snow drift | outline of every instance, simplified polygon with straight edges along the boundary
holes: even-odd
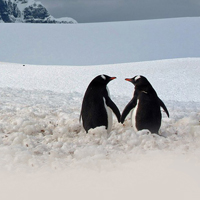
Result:
[[[74,199],[85,198],[92,199],[113,198],[118,199],[136,197],[142,199],[150,198],[159,199],[166,199],[176,196],[182,199],[191,197],[195,200],[199,198],[199,180],[200,125],[199,121],[200,117],[199,87],[198,74],[200,63],[200,59],[179,59],[171,60],[124,64],[105,66],[70,67],[62,66],[25,66],[17,64],[0,63],[0,72],[2,76],[0,83],[1,106],[0,121],[0,168],[2,196],[8,199],[12,199],[17,195],[22,198],[34,199],[44,197],[50,199],[66,196]],[[112,132],[108,135],[104,127],[93,129],[87,135],[79,123],[79,117],[82,98],[87,85],[94,76],[99,73],[103,73],[119,77],[108,85],[112,98],[121,111],[132,96],[133,86],[125,82],[123,78],[133,76],[139,73],[147,76],[159,95],[165,103],[170,113],[170,119],[164,113],[160,133],[165,137],[149,134],[144,130],[134,133],[129,118],[124,125],[117,123],[115,117]]]
[[[28,24],[0,24],[0,61],[5,62],[21,63],[25,64],[62,65],[95,65],[108,64],[123,63],[164,59],[194,57],[200,57],[200,18],[189,18],[169,19],[122,22],[81,24],[77,24],[66,26],[62,25],[58,26],[49,24],[48,26]]]
[[[60,64],[71,56],[81,62],[91,60],[97,62],[96,58],[101,55],[106,59],[113,53],[110,62],[123,60],[125,55],[130,56],[130,46],[132,35],[125,30],[135,24],[139,27],[149,27],[148,39],[145,37],[141,40],[153,58],[159,59],[162,53],[163,57],[184,56],[198,56],[198,38],[194,30],[199,30],[194,25],[198,24],[199,18],[191,19],[175,19],[170,21],[160,20],[152,22],[118,23],[94,24],[90,26],[82,26],[83,37],[75,37],[69,42],[67,36],[63,42],[59,42],[64,30],[66,34],[64,26],[55,26],[53,31],[53,26],[45,26],[37,25],[31,26],[17,25],[25,30],[24,34],[19,34],[22,30],[17,29],[13,31],[14,26],[0,25],[5,28],[0,31],[1,48],[0,61],[18,62],[22,64],[0,63],[0,178],[1,198],[10,200],[15,198],[26,199],[53,199],[57,198],[88,199],[134,199],[199,199],[200,195],[199,187],[200,183],[199,167],[200,163],[200,84],[199,80],[200,58],[187,58],[120,64],[88,66],[47,66],[41,65],[48,58],[49,62]],[[163,112],[162,124],[160,132],[163,137],[148,133],[144,130],[137,132],[133,131],[129,118],[125,121],[124,125],[118,123],[115,117],[111,133],[107,135],[104,127],[99,127],[86,134],[79,122],[81,103],[84,93],[90,81],[99,74],[107,74],[118,78],[108,84],[112,98],[121,111],[133,95],[133,86],[123,79],[140,74],[146,76],[169,110],[170,118]],[[175,29],[166,29],[162,31],[155,37],[151,31],[162,22],[173,25]],[[102,26],[106,26],[110,30],[115,30],[117,24],[123,27],[119,32],[111,32],[119,36],[114,37],[103,31]],[[195,29],[185,30],[174,40],[175,35],[168,32],[178,33],[184,27],[190,27]],[[101,33],[104,33],[97,41],[92,53],[90,45],[94,44],[94,38]],[[147,51],[143,47],[143,53],[137,49],[141,59],[146,59]],[[40,65],[22,65],[29,59]],[[85,51],[78,55],[75,50],[79,53],[78,42]],[[70,44],[65,48],[72,47],[71,51],[64,52],[64,44]],[[96,30],[93,36],[87,35],[92,29]],[[21,36],[17,39],[13,36],[8,39],[8,34]],[[74,31],[75,36],[81,36],[82,32]],[[171,38],[172,43],[168,46],[166,38]],[[158,44],[165,44],[158,53]],[[97,54],[96,48],[98,44],[101,51]],[[177,22],[183,25],[176,29]],[[121,38],[117,47],[116,38]],[[44,57],[44,48],[49,49]],[[107,42],[103,37],[112,39]],[[128,37],[122,37],[125,31]],[[139,36],[148,36],[146,32]],[[55,40],[49,40],[48,46],[47,41],[50,37]],[[187,46],[184,48],[178,41]],[[86,42],[79,39],[87,38]],[[75,29],[80,29],[79,24]],[[86,57],[82,60],[84,53]],[[35,37],[32,41],[33,33]],[[126,62],[130,61],[126,57]]]
[[[0,142],[1,146],[1,154],[0,167],[6,170],[35,169],[48,168],[57,169],[62,168],[66,169],[70,166],[84,166],[93,165],[98,168],[102,168],[105,162],[111,164],[128,158],[135,159],[138,155],[154,151],[158,152],[167,151],[198,154],[200,146],[199,144],[200,134],[200,125],[199,121],[200,117],[200,94],[199,90],[200,86],[198,75],[200,68],[200,59],[178,59],[176,60],[171,60],[124,64],[105,66],[76,67],[56,66],[25,66],[17,64],[11,64],[1,63],[0,73],[3,75],[0,83],[1,103],[1,115],[0,122],[1,138]],[[134,132],[129,119],[125,121],[124,126],[118,123],[115,117],[111,133],[108,135],[103,126],[90,131],[87,135],[79,123],[79,117],[82,99],[88,84],[96,75],[102,73],[119,77],[108,85],[112,97],[121,112],[132,96],[133,92],[133,86],[124,81],[124,77],[134,76],[139,73],[146,76],[156,90],[159,96],[164,102],[168,109],[171,117],[169,119],[163,111],[163,118],[160,132],[164,137],[148,134],[146,130],[135,133]]]

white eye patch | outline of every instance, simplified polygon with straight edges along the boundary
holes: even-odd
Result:
[[[141,76],[139,75],[135,77],[135,81],[141,78]]]
[[[106,80],[106,77],[103,75],[100,76],[105,80]]]

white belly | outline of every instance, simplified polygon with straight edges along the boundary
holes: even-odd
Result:
[[[139,131],[138,130],[136,127],[136,115],[139,102],[139,100],[137,100],[137,102],[136,107],[132,110],[131,117],[132,125],[135,132]]]

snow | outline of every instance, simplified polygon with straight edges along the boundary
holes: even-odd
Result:
[[[131,78],[137,75],[144,75],[149,80],[161,99],[165,100],[186,101],[192,101],[199,102],[198,90],[200,87],[199,77],[196,75],[199,74],[199,66],[200,58],[184,58],[182,59],[176,59],[144,62],[122,64],[91,66],[45,66],[37,65],[39,66],[31,65],[13,64],[1,63],[0,72],[4,74],[0,80],[0,87],[4,87],[6,82],[6,87],[17,88],[43,90],[49,90],[61,93],[65,92],[66,93],[74,92],[83,93],[93,78],[100,74],[105,74],[118,78],[110,82],[108,86],[112,95],[117,96],[127,96],[132,97],[134,85],[124,80],[126,78]]]
[[[0,24],[0,61],[5,62],[21,63],[25,64],[50,65],[92,65],[113,64],[144,61],[166,59],[192,57],[200,57],[200,17],[186,18],[138,21],[124,22],[100,23],[63,25],[59,26],[47,24],[48,26],[34,24],[12,24],[4,23]]]
[[[0,119],[0,170],[0,174],[4,180],[1,186],[6,196],[12,199],[13,194],[6,193],[8,187],[22,197],[28,196],[29,200],[36,198],[35,185],[39,193],[40,197],[48,192],[48,198],[52,199],[57,195],[61,197],[65,195],[76,198],[84,197],[101,199],[106,196],[118,199],[125,197],[130,198],[132,194],[132,186],[136,190],[134,195],[144,199],[151,195],[158,199],[159,195],[163,196],[164,188],[183,198],[196,194],[199,199],[200,193],[198,189],[200,177],[198,168],[200,163],[199,155],[200,151],[200,122],[200,97],[198,75],[200,64],[200,58],[179,59],[101,66],[48,66],[28,65],[24,66],[19,64],[0,63],[0,73],[2,77],[0,83],[1,108]],[[87,135],[79,123],[79,115],[83,96],[89,82],[98,74],[107,74],[111,76],[115,75],[117,78],[108,84],[112,98],[121,112],[133,95],[133,85],[123,79],[129,75],[135,76],[139,72],[148,78],[166,105],[170,113],[169,119],[163,111],[163,117],[161,129],[161,133],[164,137],[148,134],[147,130],[135,132],[131,126],[130,115],[124,125],[117,123],[117,119],[113,116],[113,127],[109,136],[103,126],[90,131]],[[166,199],[170,197],[170,192],[162,198]],[[154,194],[155,186],[158,191]],[[21,187],[28,189],[25,192]],[[69,187],[69,191],[64,188]]]
[[[68,17],[66,17],[56,18],[50,15],[51,16],[47,18],[51,20],[57,20],[55,21],[62,23],[60,22],[64,23],[62,22],[67,22],[72,24],[76,24],[78,22],[72,18]]]
[[[199,187],[200,183],[200,175],[199,171],[200,161],[200,88],[199,74],[200,68],[200,58],[190,58],[184,57],[177,59],[172,59],[104,65],[82,66],[42,65],[43,60],[39,65],[19,64],[12,63],[12,57],[7,64],[3,58],[7,58],[5,57],[0,58],[0,109],[0,178],[1,198],[6,199],[53,199],[57,198],[88,199],[164,199],[199,199],[200,195]],[[162,136],[151,134],[146,130],[135,132],[131,125],[130,114],[123,125],[117,122],[116,118],[113,114],[113,124],[111,133],[109,135],[103,126],[89,131],[87,135],[79,122],[79,116],[84,93],[91,80],[99,74],[106,74],[117,78],[108,84],[111,97],[121,112],[132,97],[134,86],[126,81],[125,78],[131,78],[138,75],[143,75],[148,79],[169,110],[170,119],[164,112],[160,131]],[[43,25],[31,25],[29,31],[33,30],[32,26],[39,30],[41,27],[40,37],[43,38],[49,26]],[[40,62],[40,50],[32,60]],[[29,38],[30,34],[25,34],[22,39],[30,44]],[[10,47],[15,48],[16,40],[9,41]],[[16,26],[8,26],[10,31]],[[58,65],[61,58],[56,57]],[[159,23],[155,19],[154,24]],[[55,25],[56,29],[61,25]],[[193,37],[187,40],[193,41]],[[24,51],[24,57],[28,54]]]

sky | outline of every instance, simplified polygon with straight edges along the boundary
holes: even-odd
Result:
[[[80,23],[102,22],[117,21],[142,20],[147,19],[168,18],[179,17],[183,17],[200,16],[200,0],[40,0],[50,13],[52,15],[57,18],[60,17],[71,17]]]

